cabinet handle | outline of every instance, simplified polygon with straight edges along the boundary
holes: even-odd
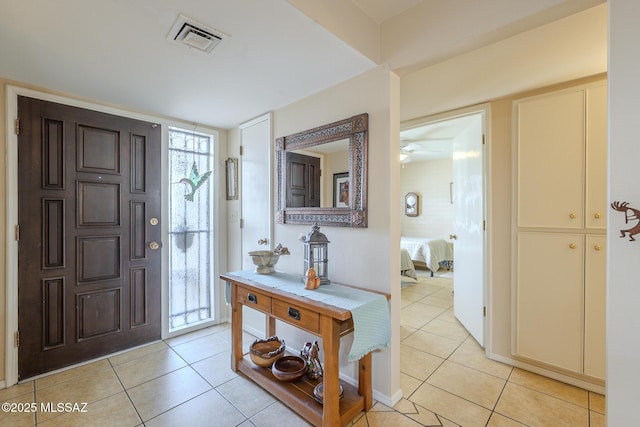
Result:
[[[258,300],[257,295],[249,293],[247,296],[248,301],[254,304],[257,304]]]
[[[570,249],[574,249],[576,248],[576,244],[574,243],[572,243],[569,245]]]
[[[595,213],[594,216],[594,218],[598,219],[601,218],[601,214],[599,213]]]
[[[601,250],[601,246],[600,245],[596,245],[595,244],[594,249],[597,251]]]
[[[572,219],[575,219],[576,218],[576,214],[574,213],[570,213],[569,217]]]
[[[289,307],[288,310],[288,316],[294,319],[299,321],[300,319],[300,311],[291,307]]]

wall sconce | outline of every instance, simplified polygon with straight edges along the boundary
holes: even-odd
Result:
[[[316,223],[307,234],[300,239],[304,242],[304,271],[302,281],[306,282],[306,273],[309,268],[313,268],[316,273],[316,277],[320,277],[320,285],[330,284],[330,280],[328,278],[328,243],[330,243],[325,235],[318,230],[320,229]]]

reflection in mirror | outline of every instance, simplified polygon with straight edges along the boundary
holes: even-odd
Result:
[[[348,178],[349,156],[349,139],[341,140],[315,146],[305,149],[286,151],[286,170],[288,170],[286,196],[286,208],[301,207],[348,207]],[[336,173],[341,177],[336,181]]]
[[[294,224],[317,224],[327,226],[355,227],[362,228],[367,227],[367,157],[368,135],[368,115],[367,113],[298,133],[276,139],[277,195],[278,210],[275,222]]]

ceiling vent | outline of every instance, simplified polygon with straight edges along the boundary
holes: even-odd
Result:
[[[183,44],[191,48],[199,50],[208,53],[212,51],[218,44],[229,36],[221,32],[208,27],[180,14],[166,38],[168,39]]]

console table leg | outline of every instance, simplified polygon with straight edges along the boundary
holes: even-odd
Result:
[[[373,404],[372,393],[372,378],[371,374],[372,366],[372,357],[371,353],[367,353],[364,357],[360,359],[359,364],[359,377],[358,390],[360,395],[364,397],[364,403],[365,411],[370,410]]]
[[[231,290],[232,321],[231,324],[232,339],[231,352],[231,367],[232,371],[237,372],[239,361],[243,358],[242,345],[242,304],[237,302],[238,301],[237,294],[237,286],[232,283]]]
[[[267,316],[267,323],[266,327],[267,333],[267,338],[268,338],[276,334],[276,320],[275,318],[271,316]]]
[[[339,406],[339,348],[340,344],[339,329],[338,323],[331,318],[326,316],[321,316],[320,322],[324,352],[323,387],[324,392],[322,426],[324,427],[341,425]]]

